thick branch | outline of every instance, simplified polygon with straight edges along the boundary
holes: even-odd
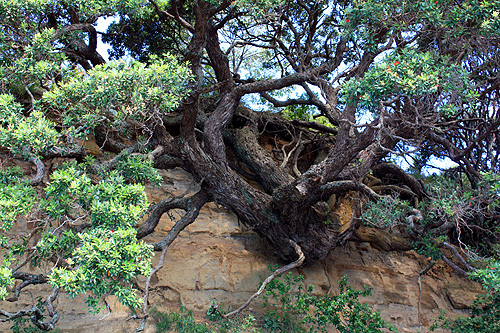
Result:
[[[260,95],[269,102],[273,104],[274,107],[286,107],[292,105],[312,105],[318,107],[318,108],[323,111],[327,111],[323,103],[318,103],[319,100],[316,98],[315,100],[311,99],[306,100],[304,99],[288,99],[284,101],[279,100],[270,95],[269,93],[265,92],[260,92]]]
[[[184,198],[173,198],[165,199],[156,204],[152,211],[145,222],[141,225],[139,229],[136,237],[140,239],[152,233],[158,224],[160,219],[163,215],[165,213],[173,209],[182,209],[188,211],[194,207],[203,206],[204,203],[208,201],[208,198],[204,192],[201,191],[190,197]]]
[[[69,33],[78,30],[89,33],[89,43],[83,50],[83,54],[94,66],[106,63],[103,57],[96,51],[97,47],[97,33],[94,26],[92,24],[84,23],[76,23],[63,27],[62,29],[58,30],[53,39],[56,40]]]
[[[331,127],[326,126],[318,123],[316,122],[308,121],[304,121],[296,119],[295,118],[292,122],[293,125],[303,127],[314,129],[319,131],[328,133],[336,135],[337,134],[337,130]]]
[[[36,156],[31,156],[30,161],[36,165],[37,171],[36,175],[31,179],[31,185],[36,186],[42,182],[44,174],[45,167],[43,162]]]
[[[20,272],[15,271],[17,272],[13,272],[12,277],[16,279],[18,279],[24,281],[17,286],[16,286],[14,290],[13,289],[14,294],[12,298],[7,299],[7,301],[12,302],[14,302],[18,300],[21,290],[26,287],[30,285],[41,284],[47,283],[47,281],[48,281],[46,276],[42,274],[37,275],[28,273]]]
[[[379,178],[383,175],[389,175],[397,177],[401,182],[409,187],[413,193],[415,193],[421,199],[428,196],[426,192],[425,188],[421,182],[420,182],[414,177],[406,172],[398,166],[392,163],[382,163],[377,165],[372,169],[375,176]]]
[[[209,197],[205,191],[201,191],[189,198],[187,205],[188,209],[185,215],[178,221],[175,224],[163,240],[153,245],[155,251],[159,251],[169,246],[176,238],[181,231],[196,220],[203,205],[209,201]]]
[[[237,129],[230,131],[227,137],[235,153],[252,171],[256,176],[260,185],[264,188],[267,193],[271,194],[273,190],[282,184],[293,180],[291,176],[286,171],[279,167],[273,159],[259,144],[257,136],[258,134],[256,129],[252,126],[247,126],[241,129]]]
[[[339,193],[344,193],[350,191],[358,191],[363,193],[369,196],[373,200],[379,199],[383,197],[364,184],[359,182],[348,180],[337,181],[331,182],[321,186],[321,190],[327,195],[330,195],[334,193],[338,194]]]

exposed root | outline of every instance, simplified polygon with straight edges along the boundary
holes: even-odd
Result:
[[[469,272],[468,272],[464,270],[454,263],[444,255],[442,253],[441,257],[447,264],[459,273],[465,276],[468,276]]]
[[[467,262],[463,257],[458,251],[457,248],[450,244],[446,242],[443,242],[442,245],[451,250],[455,257],[459,259],[460,261],[466,268],[469,272],[471,271],[475,271],[475,269],[469,264]]]
[[[298,267],[302,265],[305,259],[305,257],[299,245],[293,241],[289,240],[290,244],[294,247],[298,255],[299,256],[297,260],[277,270],[264,281],[257,292],[252,295],[244,304],[237,309],[227,314],[223,315],[224,318],[229,318],[239,313],[243,310],[256,298],[262,294],[268,284],[277,277],[286,272],[294,268]]]

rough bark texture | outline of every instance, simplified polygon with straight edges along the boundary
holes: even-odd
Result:
[[[341,175],[352,163],[373,141],[376,131],[369,127],[361,133],[351,127],[356,109],[355,104],[348,107],[341,116],[332,111],[326,115],[339,126],[338,130],[302,122],[274,121],[271,116],[258,116],[246,109],[239,108],[241,97],[246,94],[264,92],[314,80],[339,66],[345,49],[345,40],[340,41],[334,57],[318,67],[305,68],[285,77],[254,82],[235,81],[229,67],[228,58],[221,49],[218,33],[219,26],[214,23],[206,2],[196,7],[196,18],[193,35],[187,48],[186,57],[196,78],[191,94],[185,101],[182,107],[183,116],[180,125],[180,135],[177,139],[182,166],[191,172],[205,193],[209,193],[213,200],[234,212],[243,223],[268,240],[284,261],[295,261],[297,255],[290,241],[299,245],[305,256],[304,264],[310,264],[326,257],[340,242],[345,240],[337,229],[327,223],[329,210],[325,202],[332,194],[343,193],[360,187],[348,182],[335,182],[344,179],[360,181],[360,175]],[[219,97],[209,113],[201,108],[200,97],[204,78],[202,73],[201,59],[205,49],[215,74]],[[304,150],[303,134],[312,150],[320,148],[318,137],[329,137],[333,142],[316,165],[311,159],[312,153]],[[243,170],[248,170],[259,185],[251,184],[232,168],[228,156],[226,143],[230,146]],[[361,65],[355,70],[358,75],[363,73],[379,52],[366,52],[361,61]],[[269,152],[261,144],[261,135],[272,137],[274,131],[275,146]],[[365,165],[366,172],[382,158],[384,154],[379,154]],[[273,153],[273,149],[281,153],[281,161]],[[157,208],[153,215],[160,214],[163,208]],[[296,168],[299,159],[303,173]],[[313,106],[321,102],[316,99],[312,99]],[[322,105],[321,109],[328,112],[328,107]],[[144,226],[139,235],[147,232]],[[200,119],[204,119],[202,126],[198,126]],[[160,134],[157,142],[163,142]],[[225,2],[220,6],[230,5]],[[202,135],[197,135],[201,129]]]

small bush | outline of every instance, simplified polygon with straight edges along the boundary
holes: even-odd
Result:
[[[451,333],[496,333],[500,332],[500,293],[489,293],[485,295],[480,295],[476,300],[473,305],[470,317],[462,317],[455,319],[445,318],[444,313],[440,315],[436,321],[431,327],[431,332],[438,328],[447,329],[451,331]]]
[[[274,308],[264,317],[264,323],[271,332],[289,331],[294,332],[305,332],[304,325],[309,326],[309,332],[327,332],[331,325],[335,326],[340,332],[359,333],[369,333],[381,332],[385,328],[393,331],[395,329],[380,318],[380,314],[367,305],[359,303],[359,296],[364,297],[370,295],[371,291],[368,287],[361,290],[351,289],[345,275],[339,283],[339,296],[325,295],[319,296],[312,293],[312,286],[305,288],[302,276],[293,276],[290,272],[281,279],[275,279],[267,286],[264,306],[270,306]]]

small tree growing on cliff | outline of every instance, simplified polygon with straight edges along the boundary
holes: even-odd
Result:
[[[241,221],[266,239],[282,260],[295,262],[287,268],[323,260],[334,248],[352,238],[359,222],[356,214],[347,228],[340,229],[327,202],[348,192],[358,193],[361,203],[394,193],[416,206],[429,196],[421,182],[388,160],[392,155],[414,156],[414,169],[420,170],[431,157],[448,157],[459,165],[471,187],[477,188],[486,170],[498,174],[499,111],[498,40],[500,3],[483,0],[449,1],[371,1],[204,0],[188,1],[123,0],[104,1],[0,0],[0,145],[8,150],[1,156],[6,162],[21,158],[35,164],[37,171],[33,179],[26,179],[15,170],[7,169],[2,174],[0,206],[5,231],[22,215],[36,225],[27,237],[14,241],[5,233],[2,244],[8,256],[0,272],[1,293],[5,296],[14,279],[20,280],[9,299],[14,302],[23,288],[29,285],[50,282],[55,290],[45,299],[51,320],[45,323],[37,306],[14,313],[2,313],[6,320],[28,315],[40,329],[52,329],[59,318],[53,304],[61,287],[71,295],[90,291],[96,297],[115,293],[125,305],[141,305],[129,285],[137,274],[148,274],[143,300],[143,317],[147,315],[150,276],[162,268],[168,246],[187,225],[194,222],[202,205],[213,200],[235,213]],[[136,226],[147,206],[139,181],[160,181],[151,166],[158,168],[182,167],[191,173],[201,189],[193,196],[164,201],[152,206],[144,224]],[[136,240],[154,232],[161,216],[176,208],[186,212],[163,240],[150,246]],[[258,94],[265,104],[287,109],[288,118],[299,107],[311,117],[289,120],[277,114],[257,113],[240,105],[251,94]],[[118,155],[110,160],[88,162],[80,141],[91,135],[102,149]],[[481,215],[492,223],[474,228],[469,237],[497,243],[496,215]],[[98,36],[103,36],[113,47],[112,55],[131,55],[142,60],[106,62],[97,50]],[[22,270],[31,262],[50,262],[50,275],[28,273]],[[78,162],[55,170],[45,170],[50,160],[56,158],[73,159]],[[107,32],[96,31],[98,18],[116,17]],[[152,249],[162,252],[159,264],[151,271],[147,266]],[[269,137],[276,146],[266,151],[262,144]],[[458,223],[449,230],[459,234],[464,224]],[[424,228],[437,228],[441,225],[429,223]],[[98,280],[88,274],[98,272]],[[322,117],[321,123],[310,120]]]

